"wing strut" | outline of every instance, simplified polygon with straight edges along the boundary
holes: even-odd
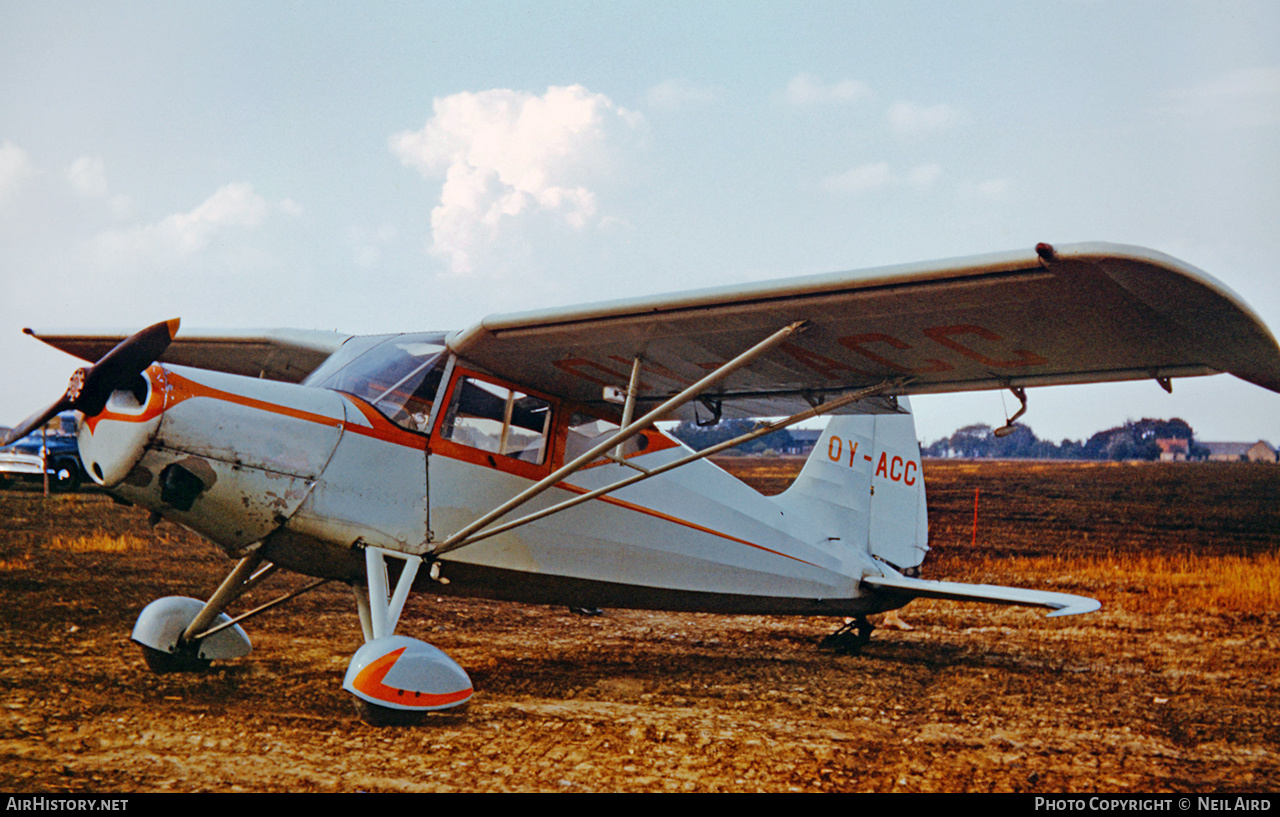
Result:
[[[620,428],[630,425],[634,417],[634,410],[639,389],[642,359],[638,356],[634,358],[621,419]],[[624,454],[623,445],[619,444],[614,450],[613,456],[619,459],[623,458]]]
[[[630,462],[620,461],[621,464],[636,468],[642,472],[617,482],[582,494],[550,507],[472,535],[452,544],[446,549],[443,545],[431,554],[437,556],[566,510],[577,505],[715,454],[773,432],[837,409],[856,401],[901,388],[911,379],[902,377],[865,388],[824,403],[776,422],[763,424],[752,431],[652,469],[644,469]]]
[[[453,534],[427,552],[428,556],[438,556],[455,549],[465,543],[470,536],[517,507],[527,502],[592,462],[606,452],[619,446],[638,434],[655,421],[701,395],[724,378],[775,348],[806,325],[806,321],[798,321],[780,329],[677,394],[572,461]],[[638,358],[632,372],[638,374],[639,365]]]

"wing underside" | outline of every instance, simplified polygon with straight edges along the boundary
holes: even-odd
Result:
[[[782,327],[802,321],[805,329],[707,391],[700,402],[730,417],[784,416],[848,392],[893,382],[893,394],[915,394],[1230,373],[1271,390],[1280,392],[1280,348],[1266,327],[1236,295],[1201,270],[1148,249],[1110,244],[1082,244],[855,272],[840,273],[533,312],[490,316],[467,330],[448,335],[448,346],[467,362],[535,390],[589,404],[602,402],[603,387],[626,387],[633,359],[641,358],[640,406],[653,406]],[[289,382],[300,382],[351,336],[344,333],[287,329],[181,330],[162,361]],[[89,361],[97,360],[130,332],[26,331],[47,343]],[[849,405],[847,412],[892,411],[892,405],[878,398]],[[694,419],[698,402],[677,411],[678,419]]]
[[[448,344],[460,357],[518,383],[586,403],[599,402],[604,386],[626,386],[633,358],[642,359],[641,403],[652,403],[674,393],[775,330],[798,320],[806,329],[715,387],[705,399],[723,404],[724,416],[777,416],[792,413],[833,395],[905,377],[909,382],[895,392],[910,394],[1230,373],[1274,391],[1280,391],[1280,349],[1266,327],[1238,297],[1200,270],[1151,250],[1110,244],[1086,244],[849,273],[843,273],[536,312],[492,316],[467,330],[449,335]]]

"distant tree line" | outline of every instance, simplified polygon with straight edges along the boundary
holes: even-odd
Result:
[[[1045,459],[1108,460],[1158,460],[1161,454],[1157,439],[1186,439],[1189,459],[1206,459],[1209,451],[1195,442],[1193,429],[1182,418],[1160,419],[1145,418],[1098,432],[1083,442],[1065,439],[1058,443],[1037,438],[1029,426],[1017,423],[1010,434],[997,438],[991,425],[973,424],[959,429],[950,436],[921,447],[923,456],[940,458]],[[758,425],[758,420],[722,420],[714,425],[700,426],[692,422],[682,422],[672,430],[673,435],[695,450],[700,450],[754,430]],[[733,449],[737,453],[752,454],[786,450],[793,441],[788,431],[779,430]]]
[[[752,431],[758,427],[759,421],[748,419],[728,419],[711,425],[703,426],[687,421],[682,422],[671,431],[673,435],[694,450],[700,451],[722,442]],[[783,451],[794,441],[788,430],[782,429],[760,437],[730,450],[738,453],[749,454],[763,453],[767,451]]]
[[[963,427],[950,436],[922,448],[923,455],[929,457],[1073,459],[1096,460],[1158,460],[1162,452],[1156,440],[1169,439],[1187,440],[1189,459],[1205,459],[1209,451],[1195,442],[1193,430],[1183,419],[1175,418],[1168,420],[1146,418],[1098,432],[1083,442],[1066,439],[1057,444],[1037,438],[1028,425],[1016,424],[1012,433],[1003,437],[995,436],[993,428],[982,423]]]

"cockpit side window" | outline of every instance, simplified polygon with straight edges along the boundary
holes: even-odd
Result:
[[[398,335],[373,343],[362,343],[347,354],[323,365],[307,380],[308,384],[348,393],[369,403],[394,422],[410,430],[426,433],[433,401],[439,388],[446,354],[437,334],[427,335]]]
[[[459,378],[453,390],[453,397],[441,427],[441,437],[457,444],[535,464],[542,464],[546,457],[551,427],[551,404],[546,400],[473,377]]]
[[[399,425],[423,433],[428,433],[432,406],[440,386],[445,356],[440,355],[430,360],[425,361],[396,384],[390,387],[371,401],[375,407]]]

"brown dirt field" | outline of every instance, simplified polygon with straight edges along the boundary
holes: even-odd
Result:
[[[30,490],[0,491],[0,688],[0,790],[20,792],[209,791],[1280,791],[1280,612],[1242,591],[1223,601],[1205,601],[1221,582],[1223,559],[1243,554],[1266,591],[1277,583],[1274,556],[1280,547],[1280,468],[1244,464],[1124,465],[926,462],[935,547],[926,576],[1025,585],[1094,595],[1105,607],[1092,615],[1052,619],[1032,610],[917,600],[902,612],[912,631],[880,629],[861,656],[833,655],[814,643],[840,623],[829,619],[738,617],[619,611],[584,619],[562,609],[420,596],[412,598],[400,630],[440,645],[470,672],[478,693],[468,711],[410,728],[373,728],[357,720],[339,684],[360,632],[349,589],[328,586],[247,623],[255,652],[202,675],[151,675],[128,636],[144,604],[161,595],[208,595],[231,565],[211,547],[167,523],[149,530],[144,513],[91,493],[44,498]],[[1196,569],[1172,578],[1124,563],[1152,553],[1186,557]],[[733,471],[756,469],[774,490],[800,461],[723,460]],[[115,537],[114,552],[77,546],[74,537],[99,532]],[[974,489],[980,489],[978,546],[971,545]],[[302,580],[288,577],[259,591],[264,599]]]

